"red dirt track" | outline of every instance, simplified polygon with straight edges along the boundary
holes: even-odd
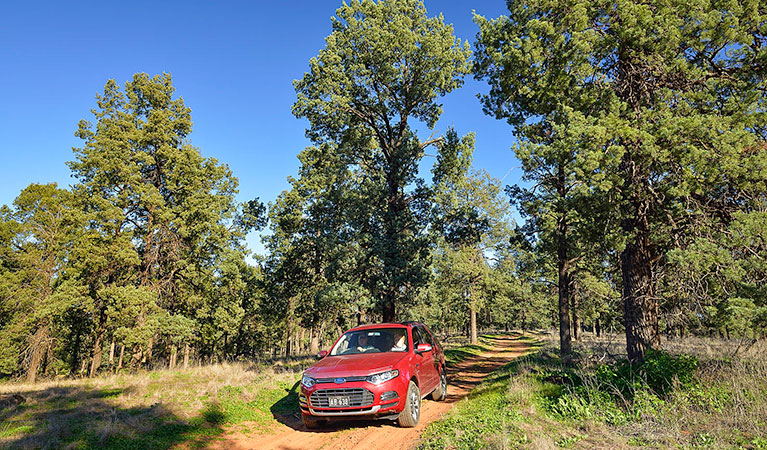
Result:
[[[401,428],[393,421],[353,421],[333,423],[322,429],[309,431],[303,427],[300,417],[290,416],[278,417],[280,424],[265,434],[245,434],[234,429],[220,440],[211,444],[209,448],[219,450],[298,450],[319,449],[340,450],[384,448],[388,450],[409,449],[416,445],[422,432],[427,425],[440,418],[487,376],[513,359],[522,355],[529,349],[528,345],[518,340],[513,336],[493,337],[494,349],[479,356],[469,358],[448,369],[448,398],[442,402],[437,402],[427,399],[423,400],[419,425],[413,428]]]

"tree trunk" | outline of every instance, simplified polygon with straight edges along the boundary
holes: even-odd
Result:
[[[393,298],[389,298],[383,305],[382,310],[382,317],[383,315],[382,321],[385,323],[395,322],[396,318],[396,312],[394,300]]]
[[[290,322],[288,322],[288,326],[286,328],[284,338],[285,342],[285,346],[284,355],[286,357],[290,356],[292,351],[291,344]]]
[[[578,304],[576,295],[571,295],[571,299],[572,303],[571,302],[572,328],[572,333],[573,339],[577,341],[579,339],[580,329],[580,322],[578,318],[577,309],[577,304]]]
[[[175,345],[171,345],[170,353],[169,368],[170,370],[174,369],[176,365],[177,353],[177,349]]]
[[[477,314],[475,308],[472,306],[470,306],[470,344],[478,344],[477,325]]]
[[[48,327],[43,326],[38,328],[32,338],[31,347],[31,356],[29,365],[27,371],[26,381],[29,383],[34,383],[42,361],[47,351],[48,337]]]
[[[601,329],[600,318],[598,315],[595,319],[594,324],[594,328],[596,336],[599,337],[601,336]]]
[[[141,345],[136,344],[134,347],[130,363],[131,369],[138,367],[141,363],[143,359],[142,358],[143,351]]]
[[[315,356],[319,351],[319,335],[316,325],[310,329],[310,353]]]
[[[109,361],[109,366],[110,370],[114,366],[115,346],[114,337],[110,342]]]
[[[121,344],[120,346],[120,350],[116,372],[120,370],[122,368],[123,362],[124,352],[125,348],[124,344]]]
[[[184,369],[187,369],[189,365],[189,361],[190,347],[188,343],[185,343],[184,352],[184,360],[183,365]]]
[[[88,358],[82,358],[81,362],[80,363],[80,367],[78,372],[78,376],[83,376],[84,372],[85,373],[88,366]]]
[[[572,352],[570,317],[571,287],[570,270],[568,256],[568,230],[567,211],[561,209],[557,211],[558,216],[557,223],[557,250],[558,284],[560,347],[560,354],[564,357],[568,355]],[[556,185],[557,185],[557,195],[563,201],[567,195],[567,181],[566,174],[564,170],[564,163],[560,163],[558,169]]]
[[[105,332],[103,326],[97,333],[92,352],[90,369],[89,372],[89,378],[93,378],[101,365]]]
[[[621,265],[623,280],[623,301],[626,339],[628,356],[631,361],[641,361],[644,357],[646,351],[660,343],[658,328],[658,305],[654,293],[650,247],[649,233],[641,233],[628,243],[621,255]],[[629,230],[624,226],[625,231],[633,231],[635,227],[631,225]]]
[[[141,361],[141,365],[151,365],[152,361],[153,353],[154,338],[153,336],[148,339],[146,352],[144,353]]]
[[[570,313],[569,309],[570,303],[569,295],[570,281],[567,263],[566,241],[564,235],[560,232],[558,251],[558,287],[559,309],[559,321],[560,351],[561,355],[568,355],[572,352],[570,322]]]

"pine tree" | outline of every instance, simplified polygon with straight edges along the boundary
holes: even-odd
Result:
[[[442,17],[428,18],[422,2],[415,0],[354,0],[338,9],[332,23],[333,31],[319,55],[310,61],[310,71],[294,84],[299,97],[293,107],[294,115],[310,120],[307,136],[318,144],[325,143],[336,145],[349,164],[359,166],[366,182],[360,187],[369,211],[360,211],[368,225],[360,231],[367,235],[359,240],[367,255],[370,278],[368,288],[379,300],[384,321],[395,321],[397,304],[414,298],[427,279],[428,242],[424,239],[423,217],[427,192],[420,188],[417,171],[426,147],[440,142],[440,138],[420,140],[411,126],[413,121],[419,121],[432,129],[442,112],[437,99],[461,85],[463,76],[468,72],[470,49],[454,37],[452,27],[443,23]]]

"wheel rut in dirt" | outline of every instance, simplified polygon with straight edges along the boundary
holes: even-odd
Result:
[[[210,445],[210,449],[255,450],[267,449],[280,450],[335,449],[347,450],[380,448],[405,450],[415,445],[426,426],[440,418],[452,408],[456,402],[468,395],[470,391],[494,371],[530,350],[530,346],[519,339],[519,335],[507,335],[490,338],[493,344],[493,349],[478,356],[470,357],[448,368],[448,396],[443,402],[437,402],[426,399],[422,402],[422,408],[419,424],[412,428],[399,428],[395,422],[383,420],[360,420],[330,423],[326,428],[315,430],[308,430],[303,426],[299,414],[276,417],[280,424],[263,434],[251,434],[235,431],[248,424],[240,424],[236,426],[220,440]]]

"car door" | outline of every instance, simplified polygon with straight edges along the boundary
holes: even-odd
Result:
[[[416,363],[416,369],[418,373],[421,386],[421,390],[422,394],[427,394],[437,386],[438,380],[438,373],[435,369],[435,351],[432,347],[432,350],[427,352],[419,353],[415,355]],[[421,326],[417,326],[413,328],[414,351],[419,344],[430,344],[433,348],[433,344],[430,340],[428,334]]]
[[[428,329],[424,326],[419,327],[422,333],[427,341],[427,343],[431,345],[432,349],[429,353],[429,357],[431,362],[430,366],[432,373],[435,389],[439,384],[440,380],[440,376],[439,372],[440,368],[440,359],[439,354],[440,350],[432,335]]]

